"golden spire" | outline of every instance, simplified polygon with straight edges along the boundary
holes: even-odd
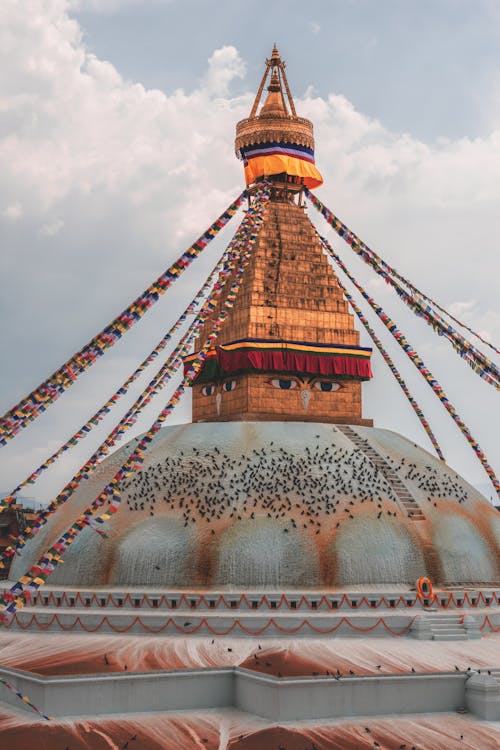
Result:
[[[285,72],[286,63],[282,61],[275,43],[270,58],[266,59],[266,68],[257,93],[250,115],[249,119],[255,118],[266,81],[270,75],[270,83],[268,87],[269,94],[264,104],[259,116],[269,116],[269,110],[278,113],[273,116],[290,117],[297,118],[293,100],[291,95]],[[284,93],[283,86],[285,90],[291,115],[289,115]]]
[[[289,117],[285,102],[277,69],[274,69],[271,75],[271,79],[268,88],[268,94],[260,112],[258,117]]]
[[[297,115],[285,72],[285,63],[281,58],[275,44],[270,58],[266,59],[266,67],[249,117],[237,123],[235,149],[237,156],[245,162],[245,178],[248,185],[254,184],[260,177],[270,177],[281,174],[281,180],[286,182],[288,191],[299,191],[304,185],[312,189],[322,184],[322,178],[314,164],[314,146],[313,127],[310,121]],[[265,85],[267,84],[267,94],[264,104],[258,112]]]
[[[281,58],[275,44],[270,58],[266,59],[266,67],[249,117],[237,123],[235,149],[239,157],[242,148],[260,142],[287,140],[314,149],[313,129],[312,124],[309,120],[297,116],[294,103],[289,88],[285,72],[285,63]],[[267,80],[269,80],[267,97],[259,113],[257,112]]]

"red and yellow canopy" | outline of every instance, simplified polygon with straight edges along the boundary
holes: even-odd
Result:
[[[372,350],[368,348],[352,346],[313,344],[301,342],[246,339],[218,346],[209,352],[196,380],[197,383],[218,380],[232,374],[248,372],[268,372],[317,375],[328,377],[353,378],[366,381],[372,377],[372,373],[370,361]],[[199,354],[195,353],[183,359],[185,373]]]

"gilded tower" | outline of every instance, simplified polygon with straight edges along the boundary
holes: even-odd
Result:
[[[265,208],[264,220],[233,309],[221,329],[217,347],[210,353],[193,387],[193,421],[236,421],[291,420],[372,425],[371,420],[362,419],[361,382],[371,377],[370,349],[359,346],[359,337],[335,276],[326,259],[303,206],[303,187],[314,188],[322,184],[322,178],[315,165],[313,127],[309,120],[297,116],[285,73],[285,66],[275,46],[266,67],[250,116],[236,125],[236,154],[243,160],[250,201],[260,179],[271,183],[271,197]],[[213,326],[209,319],[200,333],[196,349],[203,345]],[[267,82],[267,96],[259,112],[259,104]],[[220,311],[221,300],[213,316]]]

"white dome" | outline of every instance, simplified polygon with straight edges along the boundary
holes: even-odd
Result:
[[[499,579],[498,512],[470,485],[445,464],[396,433],[381,429],[312,423],[286,422],[192,423],[163,429],[146,454],[143,470],[122,482],[122,507],[107,525],[108,540],[88,528],[73,545],[49,582],[70,585],[130,585],[175,587],[320,588],[351,584],[410,583],[426,573],[436,582],[493,582]],[[131,451],[131,443],[113,454],[56,514],[13,565],[11,577],[19,577],[99,493]]]

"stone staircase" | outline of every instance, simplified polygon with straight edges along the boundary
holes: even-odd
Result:
[[[378,469],[392,488],[398,500],[400,506],[410,519],[414,521],[424,521],[425,517],[419,505],[414,499],[406,487],[384,459],[372,446],[369,442],[358,435],[350,426],[336,424],[337,429],[343,433],[357,448],[363,452]]]
[[[459,616],[453,615],[441,615],[438,620],[431,620],[431,625],[432,639],[438,641],[464,640],[468,639],[467,631]]]
[[[421,640],[452,641],[477,639],[481,639],[481,632],[474,617],[467,615],[463,618],[459,615],[451,615],[440,614],[435,616],[429,615],[421,615],[416,618],[411,630],[411,635],[415,638]]]

